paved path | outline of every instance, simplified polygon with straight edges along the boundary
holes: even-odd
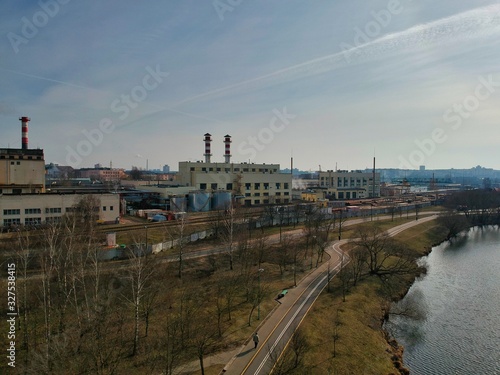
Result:
[[[233,350],[216,354],[205,359],[205,367],[220,365],[222,369],[221,374],[237,375],[246,374],[264,374],[266,369],[261,358],[266,355],[274,341],[270,340],[280,324],[288,319],[285,319],[294,308],[301,304],[301,299],[307,290],[308,292],[313,286],[318,285],[322,275],[324,275],[329,266],[332,271],[340,267],[342,250],[339,248],[350,240],[342,240],[340,241],[334,241],[332,245],[328,248],[327,253],[331,258],[329,262],[325,262],[319,267],[314,269],[301,280],[298,283],[297,287],[289,289],[287,295],[280,300],[281,304],[278,304],[266,317],[257,328],[260,338],[259,346],[256,351],[251,337],[248,338],[242,346]],[[395,227],[388,230],[389,235],[394,236],[403,231],[416,225],[435,219],[436,215],[422,217],[417,221],[406,223]],[[180,374],[188,372],[194,372],[199,370],[199,361],[194,361],[183,367],[176,370],[175,374]],[[358,224],[367,220],[360,219],[358,220],[352,220],[344,225],[351,225]],[[299,317],[300,321],[290,328],[294,329],[306,315],[307,309],[305,313]],[[251,364],[256,361],[257,366]],[[324,282],[322,287],[326,286],[326,282]]]

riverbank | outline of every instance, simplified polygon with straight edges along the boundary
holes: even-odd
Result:
[[[398,305],[403,306],[419,306],[419,315],[405,316],[392,315],[384,326],[405,348],[404,363],[415,374],[435,374],[500,373],[500,365],[498,361],[498,348],[500,338],[491,327],[498,327],[500,323],[498,312],[500,301],[497,297],[500,290],[499,283],[500,279],[497,271],[500,264],[500,232],[499,227],[474,227],[461,233],[459,237],[451,242],[447,241],[433,248],[431,253],[424,259],[428,270],[426,276],[417,280],[410,289],[407,295]]]
[[[304,362],[314,370],[310,373],[324,374],[326,368],[330,373],[343,374],[407,374],[408,370],[404,368],[402,361],[403,348],[394,340],[389,338],[382,326],[388,314],[391,302],[402,299],[418,276],[425,270],[419,269],[414,273],[405,275],[392,280],[390,284],[378,277],[366,277],[349,289],[344,302],[339,277],[334,278],[330,293],[323,293],[303,323],[303,331],[306,335],[310,351],[304,354]],[[394,238],[407,245],[415,261],[429,253],[434,245],[442,242],[446,236],[446,232],[437,222],[432,221],[404,231]]]

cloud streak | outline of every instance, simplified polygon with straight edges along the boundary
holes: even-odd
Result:
[[[338,69],[353,64],[363,63],[392,55],[410,52],[420,48],[428,48],[429,46],[453,44],[484,37],[500,34],[500,5],[490,5],[492,6],[481,7],[431,22],[414,26],[406,30],[386,35],[364,44],[355,46],[350,49],[310,60],[257,77],[195,95],[182,100],[173,104],[169,108],[180,106],[184,104],[244,89],[292,81]],[[347,53],[350,57],[348,62],[345,57]]]

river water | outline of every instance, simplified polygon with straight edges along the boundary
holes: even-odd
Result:
[[[386,328],[405,348],[403,359],[405,365],[413,375],[500,374],[500,229],[496,227],[472,228],[462,237],[451,244],[447,242],[435,247],[429,255],[421,260],[427,265],[428,273],[413,284],[402,303],[410,306],[418,313],[416,317],[391,316]]]

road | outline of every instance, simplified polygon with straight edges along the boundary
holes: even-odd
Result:
[[[239,353],[232,358],[223,370],[223,374],[245,374],[260,375],[269,374],[274,364],[281,354],[293,333],[298,327],[317,298],[326,286],[328,276],[332,277],[340,270],[342,255],[341,247],[348,240],[341,240],[334,243],[327,251],[331,257],[330,261],[325,263],[313,271],[302,280],[297,287],[289,291],[287,295],[281,299],[282,303],[268,316],[258,329],[260,340],[259,346],[255,351],[251,339],[242,347]],[[400,225],[388,230],[389,236],[394,236],[403,231],[416,225],[435,219],[438,215],[431,215],[418,220]],[[349,224],[357,224],[353,219]]]

